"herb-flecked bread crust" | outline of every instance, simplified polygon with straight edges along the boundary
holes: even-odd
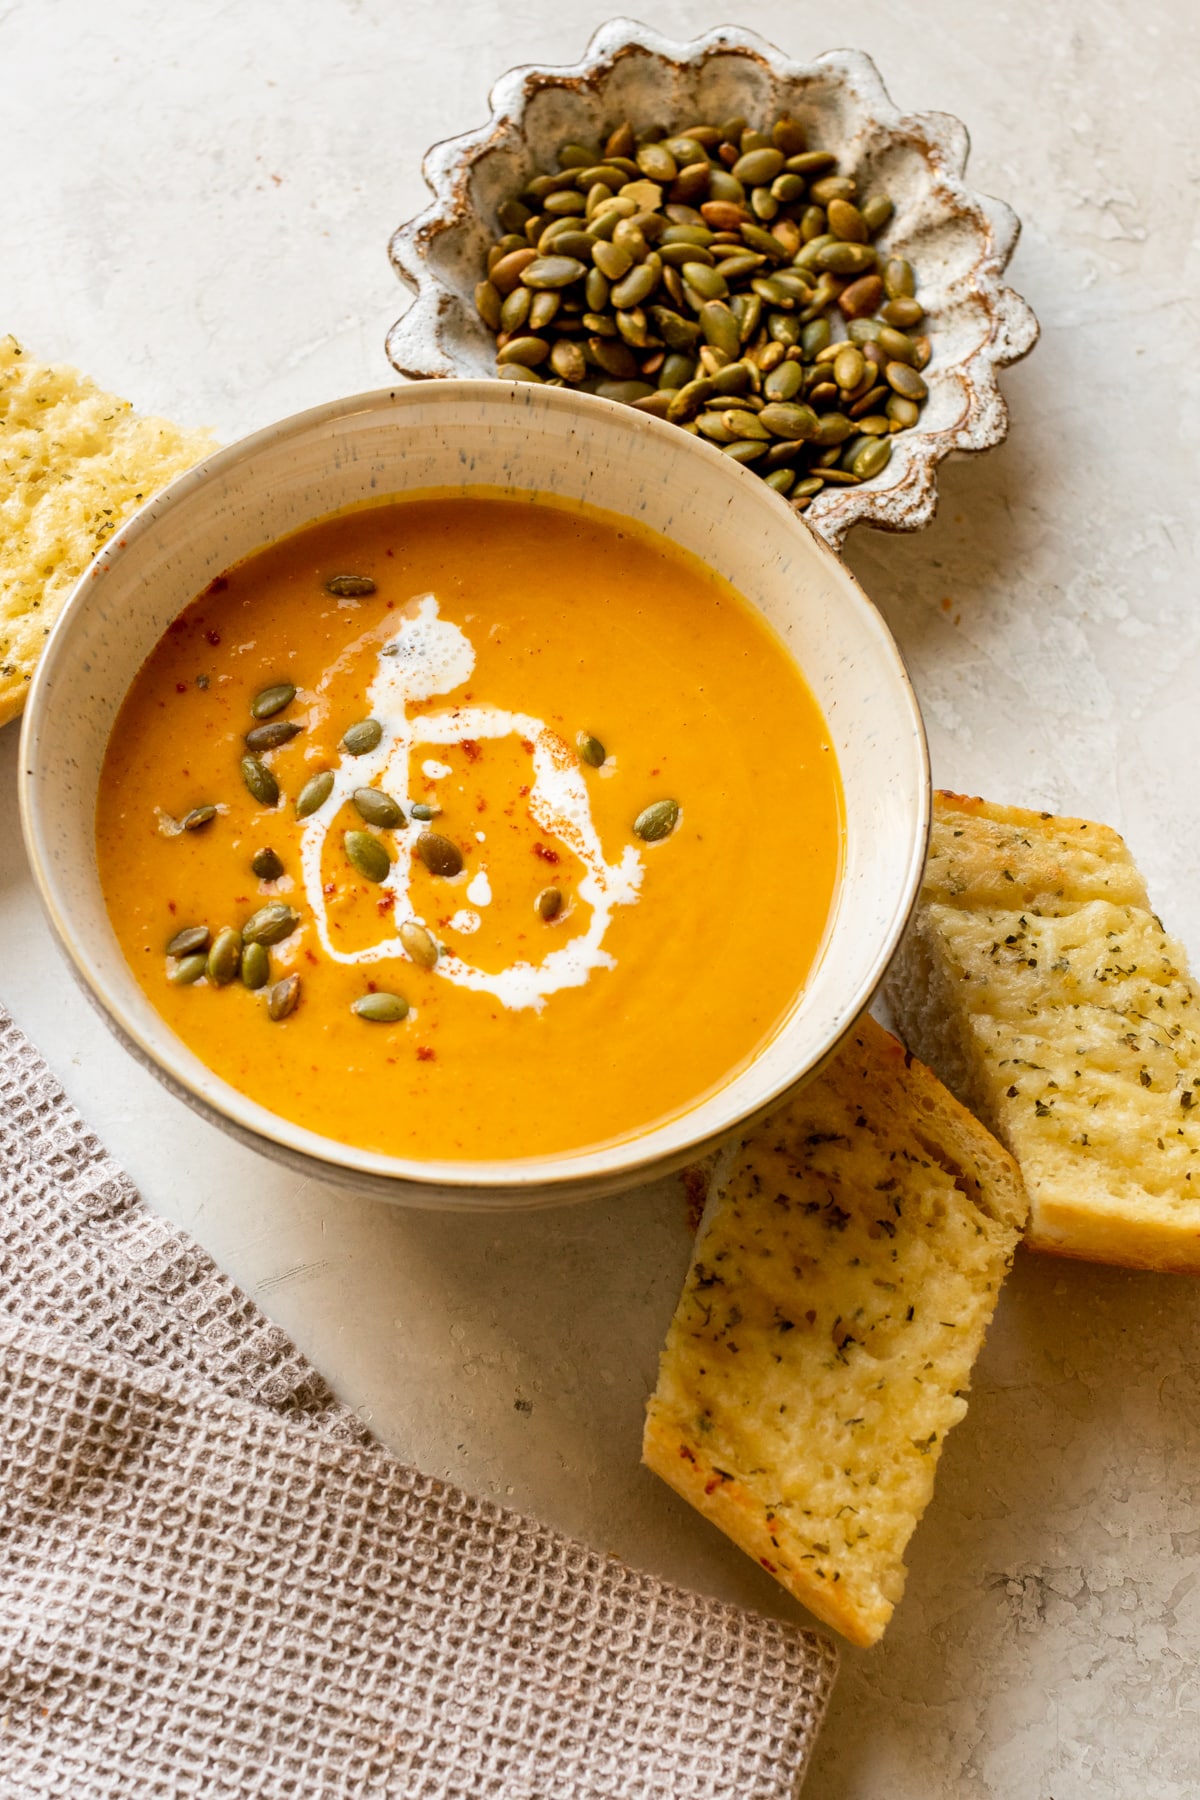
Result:
[[[708,1200],[684,1290],[668,1335],[643,1437],[643,1461],[822,1620],[860,1646],[879,1639],[904,1588],[904,1549],[929,1499],[945,1434],[966,1411],[965,1390],[1027,1209],[1019,1174],[1009,1155],[892,1036],[864,1017],[826,1068],[724,1163]]]
[[[1103,825],[940,792],[935,799],[929,860],[919,904],[888,978],[886,994],[904,1038],[1017,1156],[1032,1203],[1026,1241],[1040,1251],[1152,1270],[1200,1274],[1200,1004],[1183,949],[1152,912],[1145,884],[1122,838]]]
[[[138,416],[128,402],[107,393],[72,368],[45,366],[29,356],[11,336],[0,336],[0,726],[20,714],[40,653],[68,595],[94,555],[143,502],[216,446],[208,431],[186,431],[162,419]]]

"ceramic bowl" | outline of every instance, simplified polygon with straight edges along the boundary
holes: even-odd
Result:
[[[898,941],[920,879],[927,833],[929,784],[922,720],[902,663],[882,620],[840,560],[761,482],[699,439],[602,399],[540,387],[486,381],[420,384],[339,401],[296,416],[213,455],[145,506],[100,555],[72,595],[46,647],[27,705],[22,748],[22,817],[32,868],[51,926],[80,980],[122,1042],[180,1098],[241,1140],[299,1170],[403,1203],[481,1208],[547,1204],[619,1190],[683,1165],[713,1147],[817,1066],[868,1003]],[[545,1159],[461,1163],[409,1161],[347,1146],[275,1116],[214,1075],[166,1026],[134,980],[107,917],[97,873],[93,820],[101,762],[121,702],[143,661],[181,610],[230,564],[333,510],[393,494],[470,484],[575,497],[640,521],[701,557],[760,609],[792,651],[823,709],[839,759],[846,806],[845,872],[823,955],[807,990],[749,1067],[691,1111],[628,1141]]]
[[[896,436],[888,469],[859,487],[826,489],[806,508],[806,520],[836,548],[856,522],[905,531],[929,523],[937,504],[936,466],[952,453],[983,451],[1006,436],[1007,416],[996,373],[1032,349],[1039,328],[1030,307],[1000,279],[1017,239],[1020,223],[1008,205],[972,190],[962,179],[970,140],[961,122],[943,113],[903,114],[893,104],[872,61],[857,51],[834,51],[807,62],[792,61],[751,32],[726,27],[684,44],[669,40],[630,19],[614,19],[597,31],[580,63],[566,68],[523,67],[504,75],[490,94],[491,116],[483,126],[431,148],[422,169],[435,198],[424,211],[395,232],[389,249],[396,272],[417,297],[387,337],[388,354],[398,370],[410,377],[495,375],[495,343],[475,311],[473,294],[497,236],[496,209],[534,174],[553,169],[562,142],[599,142],[626,117],[637,129],[740,114],[767,123],[786,111],[806,126],[811,146],[832,150],[863,192],[884,190],[895,202],[895,215],[876,242],[890,254],[912,260],[935,352],[925,376],[930,392],[918,428]]]

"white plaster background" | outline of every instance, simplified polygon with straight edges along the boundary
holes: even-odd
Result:
[[[1010,199],[1026,223],[1012,276],[1043,320],[1042,345],[1005,379],[1014,428],[1004,449],[944,471],[938,521],[911,539],[855,534],[848,558],[900,638],[927,712],[937,780],[963,789],[1092,814],[1127,832],[1163,913],[1200,959],[1197,518],[1197,347],[1200,16],[1183,0],[970,6],[954,0],[832,8],[800,0],[759,0],[739,17],[795,55],[851,43],[873,54],[900,105],[956,112],[971,128],[975,184]],[[401,301],[384,256],[389,230],[422,203],[421,151],[482,117],[489,80],[516,60],[575,60],[601,14],[575,1],[179,0],[0,0],[0,321],[40,356],[74,361],[140,405],[235,436],[312,402],[387,382],[382,338]],[[1188,1282],[1022,1258],[1004,1295],[965,1421],[949,1442],[934,1503],[913,1544],[909,1593],[879,1651],[849,1653],[808,1795],[827,1800],[1195,1800],[1200,1780],[1200,1287]],[[0,993],[156,1207],[193,1230],[402,1454],[699,1588],[788,1613],[775,1586],[637,1466],[641,1407],[688,1252],[682,1204],[673,1184],[582,1210],[499,1223],[405,1215],[278,1172],[190,1116],[119,1052],[56,961],[31,891],[15,818],[16,731],[0,734]],[[680,37],[728,21],[725,6],[670,3],[640,8],[647,21]]]

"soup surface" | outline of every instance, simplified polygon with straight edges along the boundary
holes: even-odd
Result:
[[[341,1142],[407,1157],[473,1159],[549,1154],[622,1138],[687,1109],[740,1070],[789,1010],[818,956],[840,874],[842,823],[837,763],[817,704],[781,641],[731,586],[665,540],[614,515],[542,498],[439,493],[345,512],[303,530],[233,567],[181,615],[143,666],[122,707],[106,755],[97,816],[99,869],[113,925],[141,986],[178,1035],[214,1071],[270,1110]],[[264,941],[237,966],[241,930]],[[166,953],[186,927],[208,941]]]

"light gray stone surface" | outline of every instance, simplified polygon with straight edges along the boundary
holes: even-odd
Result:
[[[939,783],[1100,816],[1126,831],[1164,916],[1200,956],[1200,839],[1195,826],[1198,712],[1196,297],[1200,125],[1194,93],[1200,22],[1183,0],[1079,6],[860,3],[851,14],[793,0],[758,0],[751,23],[795,56],[851,41],[873,55],[899,105],[957,112],[973,134],[972,181],[1014,203],[1026,226],[1010,275],[1042,318],[1043,342],[1004,382],[1014,415],[1008,446],[942,473],[939,519],[915,538],[852,537],[848,559],[895,629],[925,704]],[[292,0],[291,5],[11,0],[0,8],[0,321],[41,357],[72,360],[140,405],[234,436],[308,403],[388,381],[382,341],[400,300],[385,258],[389,230],[421,204],[420,151],[483,117],[488,81],[516,59],[575,61],[599,16],[571,0],[461,0],[453,9],[361,0]],[[912,1546],[910,1589],[882,1648],[847,1655],[809,1795],[835,1800],[1195,1800],[1200,1774],[1200,1289],[1190,1282],[1023,1258],[1005,1292],[965,1421],[948,1443],[935,1502]],[[18,841],[15,728],[0,734],[0,993],[153,1204],[197,1234],[399,1452],[702,1590],[786,1613],[786,1597],[636,1465],[642,1405],[688,1253],[683,1201],[673,1184],[593,1208],[501,1222],[406,1215],[287,1177],[192,1118],[122,1054],[73,988],[42,927]],[[654,5],[648,22],[679,37],[725,22],[725,8]]]

